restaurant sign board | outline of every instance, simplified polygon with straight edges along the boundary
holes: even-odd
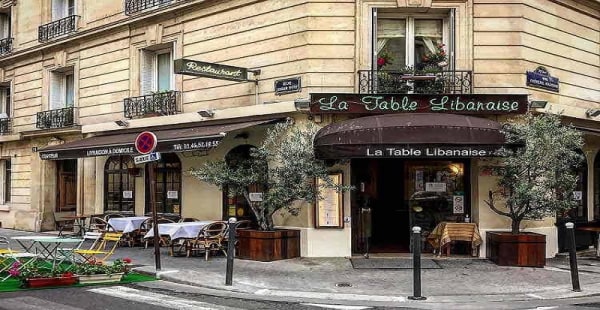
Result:
[[[361,158],[463,158],[486,157],[492,157],[499,156],[502,145],[412,145],[400,144],[396,145],[392,144],[380,144],[375,145],[338,145],[320,146],[316,147],[315,154],[318,159]]]
[[[511,94],[364,94],[342,93],[311,93],[310,98],[310,113],[319,114],[325,113],[334,114],[349,114],[353,113],[368,114],[411,113],[443,113],[466,114],[522,114],[527,111],[528,103],[527,95]]]
[[[232,66],[219,64],[186,59],[176,59],[174,62],[174,71],[176,74],[180,74],[228,80],[237,81],[247,81],[248,73],[247,75],[248,69],[246,68]]]
[[[533,71],[526,71],[526,85],[529,86],[543,89],[555,92],[559,92],[559,79],[555,77],[550,76],[549,72],[543,66],[539,66]]]

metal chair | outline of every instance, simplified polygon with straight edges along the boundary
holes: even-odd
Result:
[[[121,240],[123,234],[118,232],[104,232],[101,237],[99,241],[94,244],[94,246],[89,249],[78,249],[73,251],[82,257],[85,261],[90,262],[104,262],[113,255],[115,251]]]
[[[18,270],[32,263],[37,259],[38,255],[33,253],[15,251],[11,249],[9,239],[3,236],[0,236],[0,273],[15,268]],[[0,282],[6,281],[7,279],[11,277],[10,272],[8,275],[0,279]],[[15,265],[16,262],[19,265]]]

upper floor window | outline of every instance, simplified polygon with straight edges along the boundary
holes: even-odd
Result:
[[[52,19],[53,21],[68,17],[69,16],[75,15],[76,10],[75,5],[75,0],[52,0]]]
[[[72,107],[74,106],[74,77],[73,73],[72,68],[66,71],[51,71],[49,109],[51,110]]]
[[[1,86],[0,84],[0,119],[7,118],[11,117],[11,90],[9,86]]]
[[[433,15],[419,15],[409,16],[388,12],[378,12],[374,17],[376,24],[374,36],[374,49],[373,66],[383,70],[402,70],[409,66],[421,71],[428,67],[442,69],[450,64],[448,57],[449,49],[450,18],[443,14]]]
[[[168,91],[173,89],[173,70],[172,65],[173,61],[172,54],[172,47],[169,47],[161,49],[145,49],[141,50],[140,83],[140,95],[146,95],[155,92]]]
[[[10,9],[6,9],[8,10],[1,10],[0,13],[0,39],[4,39],[12,37],[11,36],[11,14]]]

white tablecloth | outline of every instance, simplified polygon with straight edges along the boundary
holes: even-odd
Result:
[[[200,221],[196,222],[170,223],[162,223],[158,224],[159,235],[169,235],[172,241],[178,238],[195,238],[198,234],[202,228],[208,224],[215,222],[213,221]],[[144,237],[145,238],[149,238],[154,236],[153,229],[150,229]]]
[[[120,217],[111,218],[107,221],[116,231],[120,231],[124,233],[128,233],[141,228],[140,227],[143,221],[150,217],[142,216],[137,217]]]

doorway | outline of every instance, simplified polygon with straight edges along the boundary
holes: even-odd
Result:
[[[67,212],[76,211],[77,199],[77,160],[64,160],[60,161],[57,161],[57,197],[56,212]]]
[[[463,221],[465,216],[470,213],[469,188],[468,160],[446,159],[356,159],[351,161],[352,183],[357,189],[352,195],[352,249],[354,253],[410,253],[411,226],[421,226],[424,237],[434,229],[437,224],[443,221]]]

